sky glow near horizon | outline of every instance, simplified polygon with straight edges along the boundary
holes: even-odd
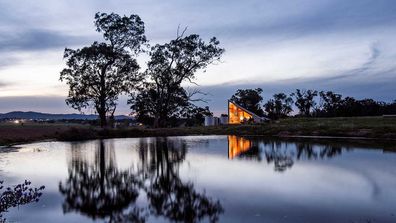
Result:
[[[42,0],[36,1],[0,1],[0,113],[15,110],[60,113],[76,112],[64,104],[68,87],[59,81],[59,73],[66,64],[62,59],[64,47],[77,48],[91,44],[95,40],[102,41],[101,35],[95,32],[93,21],[95,12],[113,12],[124,15],[138,14],[145,23],[147,36],[151,44],[164,43],[175,37],[178,24],[182,27],[188,26],[188,34],[197,33],[206,40],[215,35],[226,50],[221,63],[208,67],[207,72],[198,72],[196,80],[202,90],[208,93],[208,104],[216,114],[226,110],[226,100],[239,88],[263,88],[265,100],[280,91],[289,93],[296,88],[324,90],[331,90],[358,98],[370,97],[378,100],[391,101],[395,99],[396,79],[396,2],[391,0],[365,0],[353,1],[331,0],[305,0],[293,1],[281,0],[265,1],[259,0],[243,1],[211,0],[197,1],[126,1],[58,1]],[[125,114],[130,112],[126,103],[126,97],[122,95],[118,108],[118,114]],[[138,60],[143,68],[147,57],[143,56]]]

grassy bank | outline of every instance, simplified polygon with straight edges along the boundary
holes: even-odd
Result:
[[[142,137],[159,136],[172,136],[195,135],[225,135],[229,134],[236,135],[250,135],[273,136],[285,137],[302,136],[311,136],[316,137],[321,136],[344,137],[358,137],[388,139],[396,139],[396,118],[370,117],[361,117],[357,118],[290,118],[259,125],[236,125],[205,127],[193,127],[189,128],[185,127],[161,129],[141,128],[115,129],[103,130],[93,127],[78,125],[46,124],[27,124],[23,126],[19,125],[0,125],[0,145],[15,143],[28,142],[37,140],[54,139],[67,141],[103,138]]]
[[[51,139],[57,139],[61,135],[66,134],[76,128],[81,129],[88,129],[88,127],[82,125],[72,124],[51,124],[29,123],[23,124],[4,123],[0,123],[0,145],[7,145],[17,143],[31,142],[35,141]]]

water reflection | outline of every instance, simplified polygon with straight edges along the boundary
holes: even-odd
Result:
[[[239,156],[245,152],[251,150],[252,144],[251,140],[249,140],[245,138],[236,136],[228,136],[228,157],[229,159],[233,159]]]
[[[158,138],[148,144],[146,140],[141,140],[140,148],[150,148],[148,149],[141,149],[139,154],[145,178],[148,182],[148,186],[145,189],[149,203],[149,213],[158,216],[162,216],[172,221],[181,222],[198,222],[207,217],[212,222],[217,222],[220,214],[224,211],[219,201],[216,201],[203,193],[200,193],[195,190],[192,182],[184,182],[180,179],[179,172],[179,166],[185,159],[187,149],[185,141],[181,140],[169,140],[166,138]]]
[[[114,148],[105,148],[104,142],[100,141],[95,151],[95,157],[93,165],[80,153],[80,149],[76,144],[72,150],[72,157],[68,169],[69,175],[66,181],[60,183],[59,190],[65,198],[63,205],[63,209],[65,213],[72,212],[78,212],[93,219],[108,219],[109,222],[118,222],[132,219],[136,222],[144,222],[141,210],[135,207],[131,208],[134,204],[139,194],[139,190],[141,183],[136,175],[130,170],[121,171],[116,168],[115,161]]]
[[[192,182],[183,182],[179,175],[179,166],[184,160],[187,152],[185,140],[169,140],[165,138],[158,138],[154,139],[141,139],[139,146],[139,159],[136,170],[133,169],[134,163],[130,164],[131,168],[124,170],[117,169],[113,147],[100,141],[96,149],[94,163],[90,163],[86,156],[79,154],[78,143],[72,151],[68,169],[69,175],[65,182],[60,183],[59,190],[65,198],[63,205],[64,213],[77,212],[85,215],[93,219],[102,219],[108,222],[145,222],[151,216],[160,217],[176,222],[198,222],[206,218],[211,222],[217,222],[223,210],[221,203],[203,193],[196,191]],[[140,195],[146,200],[145,205],[138,205],[136,201]]]
[[[336,222],[396,222],[396,195],[394,191],[396,184],[396,153],[390,153],[390,149],[394,149],[394,141],[385,146],[374,141],[352,142],[338,141],[333,139],[326,141],[315,139],[273,139],[252,137],[202,136],[183,137],[97,140],[76,143],[64,142],[46,142],[23,145],[18,149],[1,154],[0,170],[1,178],[9,184],[23,182],[26,176],[35,183],[46,184],[45,192],[38,204],[9,209],[5,216],[11,222],[158,222],[288,222],[292,223],[315,222],[331,223]]]
[[[233,159],[237,158],[242,159],[247,159],[261,161],[264,155],[266,162],[270,164],[273,163],[275,171],[283,172],[294,165],[295,161],[303,159],[309,160],[331,158],[342,154],[342,146],[324,144],[318,145],[307,142],[303,142],[283,143],[277,140],[271,139],[263,139],[259,140],[255,139],[250,139],[246,137],[228,136],[228,158]],[[289,144],[295,145],[293,147]]]

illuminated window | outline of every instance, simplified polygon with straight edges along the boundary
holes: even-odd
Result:
[[[253,115],[252,115],[247,112],[242,108],[234,103],[230,101],[229,101],[228,105],[229,113],[229,124],[240,124],[249,120],[253,119]]]

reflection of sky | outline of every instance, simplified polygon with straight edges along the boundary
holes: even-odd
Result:
[[[393,190],[396,186],[396,154],[384,153],[380,150],[367,150],[355,148],[330,158],[311,160],[303,159],[295,162],[292,167],[283,172],[275,172],[273,163],[268,164],[264,158],[260,161],[245,159],[228,160],[228,144],[226,135],[213,137],[173,137],[173,140],[186,140],[189,151],[180,168],[180,173],[183,181],[192,181],[197,191],[205,191],[207,195],[220,200],[225,210],[220,219],[224,222],[265,222],[269,221],[288,222],[347,222],[370,219],[375,219],[379,222],[391,222],[396,219],[390,215],[395,213],[396,195]],[[46,189],[40,203],[26,206],[10,211],[10,220],[19,220],[23,222],[39,221],[44,218],[50,221],[54,219],[58,222],[84,222],[87,218],[69,213],[63,216],[61,204],[64,198],[58,193],[58,184],[67,178],[67,163],[70,159],[72,146],[68,143],[50,142],[25,145],[17,152],[3,153],[1,161],[1,175],[7,184],[14,184],[26,178],[32,181],[34,186],[45,185]],[[105,141],[106,148],[113,147],[117,165],[119,169],[135,168],[138,160],[139,139],[116,139]],[[93,162],[96,141],[80,144],[72,149],[78,149],[78,154]],[[296,146],[292,143],[281,143],[281,149],[294,150]],[[261,144],[262,151],[270,148]],[[144,198],[140,197],[139,202],[144,205]],[[321,147],[316,145],[316,149]]]
[[[265,1],[259,0],[237,1],[220,0],[215,2],[208,0],[194,2],[175,0],[163,2],[158,0],[136,1],[126,0],[94,1],[60,0],[56,1],[42,0],[31,2],[17,0],[11,1],[0,0],[1,13],[0,20],[0,103],[5,105],[0,108],[0,112],[15,110],[36,110],[54,112],[68,112],[64,99],[67,94],[67,87],[58,81],[60,70],[65,66],[61,56],[65,47],[75,48],[90,44],[93,40],[100,40],[100,36],[94,31],[93,16],[96,11],[115,12],[121,14],[138,13],[146,24],[146,33],[152,44],[162,43],[174,37],[178,25],[189,27],[189,32],[201,34],[205,39],[216,35],[226,50],[222,63],[208,68],[207,73],[199,72],[196,82],[202,85],[203,89],[211,94],[209,104],[214,111],[225,112],[226,100],[239,87],[263,87],[265,99],[278,91],[290,92],[296,88],[316,88],[320,90],[333,90],[359,98],[366,97],[389,101],[393,100],[396,80],[394,63],[396,55],[395,41],[396,3],[391,0],[372,0],[349,1],[339,0]],[[130,112],[124,99],[118,108],[120,113]],[[143,67],[147,56],[142,56],[139,60]]]

